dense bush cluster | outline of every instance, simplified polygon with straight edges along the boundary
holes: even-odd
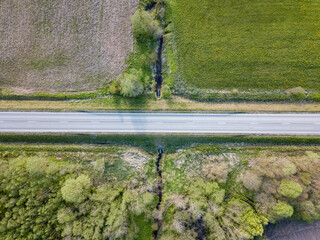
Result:
[[[256,194],[254,198],[257,208],[257,210],[267,217],[269,221],[274,222],[282,218],[294,216],[306,221],[312,221],[320,218],[320,179],[318,174],[320,170],[320,158],[318,154],[310,151],[305,152],[307,153],[296,156],[288,156],[284,155],[276,156],[261,156],[255,159],[250,162],[250,168],[242,177],[244,185],[250,190],[251,186],[248,183],[248,175],[252,179],[249,175],[253,175],[260,180],[256,184],[257,188],[251,190]]]
[[[292,217],[309,222],[320,219],[320,179],[318,175],[320,168],[320,154],[310,151],[304,152],[282,153],[262,152],[258,154],[250,155],[227,153],[211,146],[199,147],[192,151],[187,150],[169,159],[164,164],[164,178],[166,182],[164,206],[159,215],[163,222],[161,239],[197,239],[200,235],[212,240],[221,239],[250,239],[254,237],[263,235],[265,224],[274,223],[282,219]],[[248,161],[244,159],[252,159]]]
[[[112,181],[106,181],[92,166],[83,164],[59,161],[53,158],[41,157],[40,156],[11,158],[7,160],[1,160],[0,167],[0,187],[0,239],[71,239],[131,239],[138,233],[133,219],[143,213],[150,219],[151,214],[147,215],[146,209],[153,209],[154,202],[154,194],[139,188],[139,183]]]

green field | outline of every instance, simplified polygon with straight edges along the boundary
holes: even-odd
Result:
[[[271,0],[181,0],[170,0],[168,6],[168,14],[173,22],[173,33],[177,55],[176,58],[179,74],[189,85],[197,88],[218,90],[225,89],[252,90],[270,91],[301,87],[308,90],[320,91],[320,83],[320,4],[320,0],[285,0],[281,1]]]

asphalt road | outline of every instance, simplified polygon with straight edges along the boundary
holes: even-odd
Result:
[[[84,112],[78,113],[34,112],[0,112],[0,132],[31,133],[47,132],[84,133],[164,133],[213,134],[265,134],[288,135],[320,135],[320,114],[204,114],[162,113],[100,113]]]

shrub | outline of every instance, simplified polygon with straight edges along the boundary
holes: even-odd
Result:
[[[252,191],[257,191],[260,187],[262,183],[262,178],[251,171],[247,171],[241,176],[241,180],[243,181],[244,186],[248,189]]]
[[[150,39],[158,39],[163,33],[163,31],[157,19],[156,21],[154,14],[150,12],[142,10],[138,10],[132,17],[134,35],[136,36],[137,40]]]
[[[280,190],[282,195],[288,197],[292,198],[296,198],[300,196],[302,192],[302,188],[299,183],[296,182],[289,179],[283,179],[280,184]]]
[[[302,202],[299,208],[299,212],[301,216],[304,221],[311,222],[314,220],[318,220],[320,217],[320,209],[316,209],[316,208],[312,201],[307,200],[307,201]]]
[[[290,95],[299,95],[303,94],[303,95],[305,94],[305,90],[301,87],[297,87],[295,88],[288,89],[284,92],[287,94]]]
[[[285,164],[282,170],[285,175],[288,176],[292,175],[296,173],[296,167],[294,163],[289,162]]]
[[[142,70],[130,69],[132,70],[128,73],[123,74],[123,75],[120,80],[120,82],[121,94],[124,96],[131,97],[135,97],[143,93],[144,91],[144,83],[143,85],[144,79]]]
[[[110,85],[108,89],[109,93],[113,94],[117,94],[120,93],[120,85],[119,81],[113,81]]]
[[[312,101],[319,102],[320,102],[320,93],[315,93],[317,94],[311,94],[310,96],[312,100]]]

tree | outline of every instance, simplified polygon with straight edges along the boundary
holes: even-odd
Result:
[[[88,195],[91,182],[88,176],[84,175],[80,175],[77,179],[67,179],[64,185],[61,189],[62,196],[65,201],[75,203],[77,204],[80,203],[86,199]]]
[[[292,207],[288,204],[284,202],[280,201],[278,201],[278,203],[272,208],[273,212],[273,213],[275,220],[279,220],[285,218],[291,217],[292,216],[294,211]]]
[[[299,183],[296,182],[289,179],[282,179],[281,183],[280,184],[280,191],[282,195],[288,197],[292,198],[296,198],[300,196],[302,192],[302,188]]]

